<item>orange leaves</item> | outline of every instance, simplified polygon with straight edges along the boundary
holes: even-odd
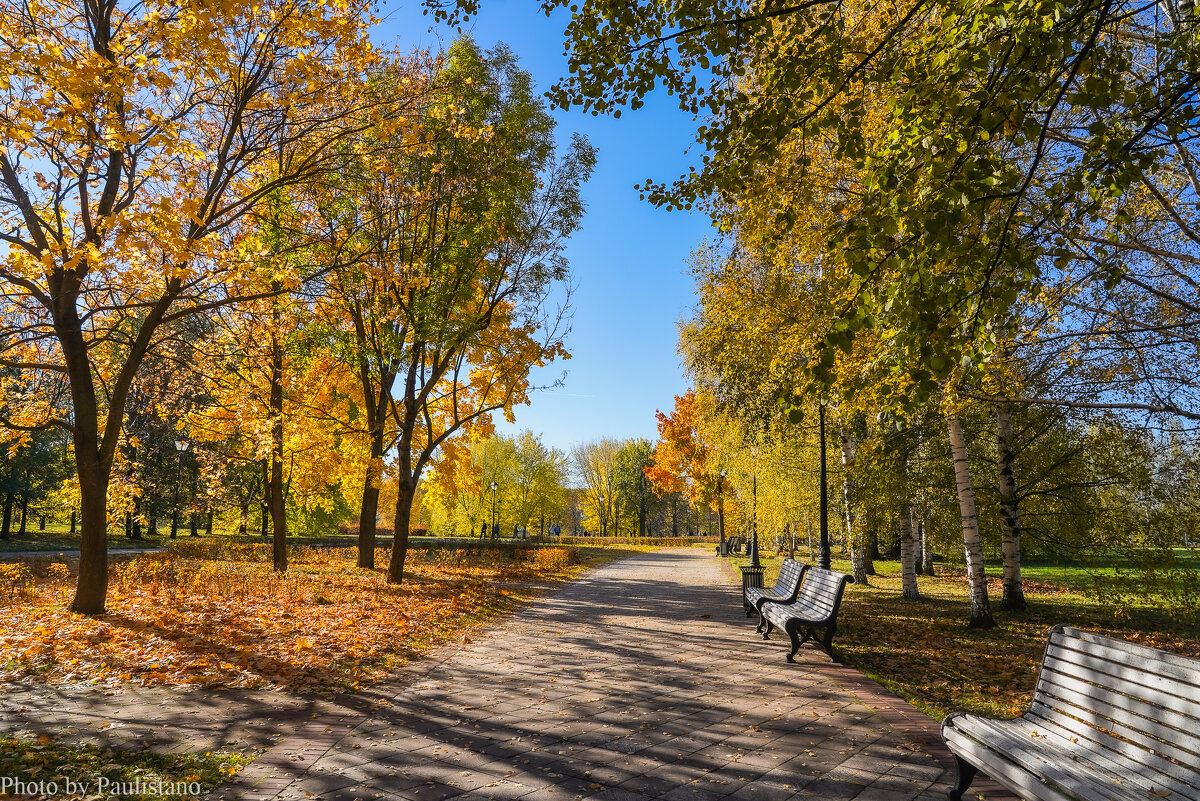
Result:
[[[656,411],[660,439],[655,448],[655,464],[646,469],[646,475],[659,495],[687,490],[693,501],[708,504],[716,495],[719,478],[708,464],[709,448],[703,441],[698,426],[699,420],[694,389],[675,397],[675,410],[669,415]]]
[[[579,559],[578,552],[575,548],[563,548],[545,548],[534,551],[534,562],[539,567],[552,570],[559,570],[578,563]]]
[[[27,679],[221,687],[276,686],[298,689],[342,689],[376,679],[399,661],[461,633],[512,604],[511,596],[495,582],[542,580],[575,564],[574,549],[544,549],[531,560],[497,551],[414,551],[409,554],[410,577],[403,586],[386,585],[382,573],[356,569],[353,550],[293,548],[292,570],[282,576],[269,568],[269,545],[216,546],[188,543],[175,552],[144,554],[112,569],[109,614],[94,619],[62,610],[64,586],[52,578],[36,579],[30,596],[0,600],[6,626],[0,637],[0,680]]]

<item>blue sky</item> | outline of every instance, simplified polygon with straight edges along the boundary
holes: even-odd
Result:
[[[672,179],[687,171],[695,123],[666,93],[655,93],[638,112],[625,111],[620,119],[594,117],[576,110],[556,112],[559,142],[566,142],[573,131],[584,133],[598,150],[597,168],[584,193],[589,212],[568,250],[577,283],[573,328],[568,344],[574,358],[551,366],[538,380],[546,384],[567,370],[564,388],[536,393],[531,406],[518,408],[516,427],[500,425],[502,432],[530,428],[548,444],[565,450],[575,443],[604,436],[657,438],[654,411],[672,409],[674,395],[683,393],[687,386],[676,351],[677,321],[691,309],[695,297],[685,261],[696,245],[713,231],[705,215],[661,211],[640,200],[634,186],[647,178]],[[530,0],[484,0],[482,13],[467,28],[481,46],[507,43],[543,91],[565,72],[561,18],[547,19]],[[455,32],[444,27],[431,32],[432,18],[421,15],[419,3],[384,6],[385,19],[374,36],[379,44],[434,48],[452,41]]]

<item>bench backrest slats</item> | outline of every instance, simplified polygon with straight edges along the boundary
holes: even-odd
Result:
[[[1167,709],[1183,714],[1192,719],[1183,729],[1191,731],[1200,731],[1200,685],[1163,675],[1150,655],[1127,655],[1116,649],[1104,649],[1093,645],[1085,652],[1075,649],[1069,639],[1052,637],[1045,652],[1044,662],[1051,662],[1054,671],[1098,686],[1128,699],[1137,706],[1127,705],[1123,707],[1152,719],[1161,719],[1161,710]],[[1200,679],[1200,663],[1198,663],[1196,678]],[[1041,690],[1040,680],[1035,695]]]
[[[1039,681],[1036,697],[1042,698],[1043,702],[1052,705],[1045,695],[1059,696],[1063,688],[1087,695],[1099,711],[1131,726],[1141,725],[1141,719],[1147,719],[1173,727],[1184,737],[1191,740],[1191,744],[1179,743],[1200,753],[1200,718],[1193,714],[1200,705],[1148,687],[1123,683],[1122,687],[1114,688],[1111,682],[1089,683],[1104,675],[1098,672],[1080,673],[1078,665],[1070,664],[1048,655],[1043,664],[1044,683]],[[1138,719],[1127,720],[1118,711],[1138,716]],[[1137,697],[1128,693],[1132,690],[1137,692]]]
[[[1099,729],[1075,719],[1058,710],[1035,703],[1025,719],[1045,726],[1047,731],[1060,730],[1063,736],[1105,748],[1113,752],[1113,757],[1104,761],[1109,769],[1127,767],[1130,760],[1140,765],[1138,776],[1143,776],[1154,786],[1181,794],[1185,798],[1195,797],[1200,791],[1200,773],[1188,774],[1180,771],[1179,765],[1148,750],[1113,736],[1108,731]]]
[[[772,590],[772,595],[794,596],[803,576],[806,566],[792,559],[785,559],[782,565],[776,582]]]
[[[848,576],[819,568],[811,568],[806,571],[804,581],[795,605],[804,610],[806,615],[815,619],[831,618],[836,615],[844,588]]]
[[[1051,641],[1060,644],[1069,643],[1071,648],[1109,658],[1128,664],[1141,665],[1158,675],[1173,677],[1200,688],[1200,660],[1190,658],[1083,630],[1063,625],[1051,635]]]
[[[1171,662],[1158,659],[1156,650],[1108,638],[1099,638],[1108,642],[1072,638],[1066,631],[1054,631],[1047,645],[1047,653],[1067,663],[1076,663],[1087,670],[1112,677],[1112,681],[1153,688],[1185,700],[1200,700],[1200,661],[1187,659],[1171,654],[1160,655],[1173,657]],[[1117,643],[1130,648],[1116,648]]]
[[[1109,638],[1104,643],[1093,640],[1074,639],[1057,632],[1051,636],[1049,647],[1055,649],[1061,658],[1067,661],[1078,659],[1105,660],[1118,669],[1109,671],[1112,675],[1173,693],[1181,698],[1200,699],[1200,661],[1191,660],[1172,654],[1161,654],[1172,657],[1171,661],[1156,658],[1154,649]],[[1118,648],[1117,644],[1128,647]],[[1195,664],[1188,665],[1188,660]]]
[[[1200,769],[1200,757],[1193,750],[1200,742],[1195,737],[1181,733],[1178,729],[1166,726],[1108,705],[1094,696],[1100,693],[1090,693],[1064,685],[1052,685],[1054,697],[1044,694],[1038,696],[1034,703],[1041,708],[1051,708],[1082,721],[1081,725],[1086,725],[1106,731],[1139,745],[1144,749],[1153,749]],[[1140,752],[1130,749],[1126,756],[1135,761],[1140,761]]]
[[[1100,741],[1126,759],[1154,770],[1151,764],[1161,760],[1148,752],[1153,751],[1182,763],[1175,771],[1182,774],[1186,765],[1195,777],[1200,777],[1200,661],[1064,626],[1054,628],[1048,641],[1030,712],[1054,719],[1057,724],[1079,736]]]

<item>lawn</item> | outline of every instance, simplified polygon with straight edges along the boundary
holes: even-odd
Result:
[[[317,691],[353,690],[379,678],[400,663],[449,640],[469,641],[482,625],[589,567],[630,553],[627,549],[499,547],[410,551],[405,582],[397,586],[386,583],[383,570],[356,569],[354,549],[293,547],[289,570],[282,575],[271,570],[269,544],[241,544],[215,539],[178,542],[170,550],[113,560],[107,614],[92,619],[65,611],[75,583],[69,566],[52,556],[36,557],[5,568],[27,572],[0,585],[0,613],[6,620],[0,636],[0,680],[220,687],[268,686]],[[376,564],[387,565],[387,553],[378,551]]]
[[[14,525],[10,540],[0,540],[0,553],[39,552],[50,552],[78,550],[80,546],[80,535],[69,533],[69,526],[49,524],[45,531],[38,531],[35,526],[29,526],[25,535],[20,535]],[[145,549],[161,547],[166,538],[161,536],[156,538],[145,537],[139,540],[124,537],[123,529],[119,532],[114,528],[109,534],[109,547],[113,549]]]
[[[1026,570],[1024,588],[1029,609],[1021,613],[999,610],[1001,587],[997,569],[989,570],[989,595],[998,627],[987,631],[967,628],[968,596],[964,569],[937,565],[938,576],[917,578],[923,600],[909,603],[900,596],[899,562],[875,561],[878,576],[871,576],[869,586],[849,585],[841,610],[835,648],[843,659],[935,717],[960,708],[1003,718],[1021,713],[1029,703],[1048,630],[1055,624],[1064,623],[1194,657],[1200,657],[1200,628],[1194,622],[1180,623],[1150,608],[1118,609],[1104,606],[1083,593],[1093,580],[1087,571],[1059,566]],[[764,558],[767,586],[775,580],[782,558]],[[850,573],[849,561],[834,560],[833,569]],[[737,565],[749,561],[740,555],[729,560]]]

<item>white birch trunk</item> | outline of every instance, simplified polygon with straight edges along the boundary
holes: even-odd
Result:
[[[917,522],[921,552],[922,571],[924,575],[930,576],[934,576],[933,557],[933,551],[924,519],[919,519]]]
[[[840,429],[841,455],[843,470],[842,490],[846,533],[846,543],[850,554],[853,578],[856,584],[864,585],[868,584],[868,572],[866,566],[867,550],[865,540],[857,530],[856,520],[851,501],[853,493],[850,471],[856,458],[857,444],[851,435],[843,428]]]
[[[990,628],[996,625],[990,610],[975,497],[969,467],[967,450],[961,421],[957,414],[950,414],[947,419],[962,525],[970,599],[970,609],[969,626],[973,628]]]
[[[1021,576],[1020,533],[1018,499],[1015,479],[1013,437],[1011,407],[1004,402],[996,405],[997,437],[997,460],[1000,516],[1002,529],[1003,573],[1003,591],[1001,607],[1007,610],[1022,610],[1026,608]]]
[[[920,598],[916,577],[917,573],[918,545],[914,536],[913,515],[913,506],[911,502],[908,477],[908,450],[904,449],[897,460],[901,491],[900,506],[900,552],[902,587],[902,598],[916,600]]]

